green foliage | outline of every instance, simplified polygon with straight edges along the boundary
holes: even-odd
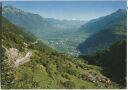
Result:
[[[16,26],[10,23],[4,18],[2,16],[2,31],[3,29],[2,36],[3,42],[2,43],[7,47],[15,47],[19,49],[20,51],[24,51],[25,44],[23,43],[29,44],[27,43],[33,42],[37,39],[33,36],[29,34],[24,32],[23,29],[19,28]],[[10,37],[11,36],[13,37]]]
[[[70,81],[66,81],[65,83],[64,81],[64,85],[67,89],[71,89],[75,88],[75,86],[74,82]]]
[[[127,45],[126,47],[126,41],[122,41],[124,40],[120,41],[119,41],[115,43],[110,47],[110,51],[109,54],[107,54],[104,60],[106,60],[106,64],[104,64],[107,68],[108,66],[107,71],[110,72],[109,76],[114,78],[112,79],[116,81],[119,83],[120,83],[120,84],[125,86],[126,84],[126,78],[125,80],[126,76],[126,49]],[[110,58],[107,58],[108,57]]]
[[[126,12],[125,10],[121,10],[119,11],[114,13],[110,15],[106,16],[100,20],[96,21],[97,22],[92,22],[91,26],[93,26],[94,25],[94,27],[87,26],[90,28],[89,31],[94,30],[92,31],[96,31],[97,28],[99,28],[97,32],[94,33],[89,37],[82,43],[78,46],[78,48],[82,54],[90,54],[95,52],[103,48],[107,48],[113,43],[119,40],[126,39],[126,29],[127,31],[126,26]],[[98,25],[95,26],[96,23],[97,24],[98,22]],[[101,26],[102,28],[99,27]],[[105,22],[104,20],[105,18]],[[108,22],[109,20],[109,24]],[[86,28],[85,29],[86,31]]]
[[[31,88],[38,89],[47,89],[74,88],[80,88],[85,86],[87,88],[100,88],[102,87],[98,87],[94,85],[94,83],[86,81],[87,80],[81,80],[81,78],[77,77],[80,75],[78,74],[83,74],[87,72],[87,73],[91,72],[92,74],[95,73],[100,73],[100,70],[93,66],[87,64],[87,63],[80,59],[69,56],[67,56],[64,54],[59,53],[54,50],[50,48],[41,41],[37,40],[39,41],[36,43],[35,42],[37,41],[36,38],[32,39],[34,36],[29,35],[26,33],[20,28],[14,25],[9,22],[4,18],[3,19],[2,27],[3,29],[2,37],[2,41],[3,51],[4,51],[2,55],[2,72],[1,76],[2,84],[1,82],[2,89],[33,89]],[[5,54],[6,52],[5,48],[6,49],[8,50],[10,48],[15,48],[19,50],[19,52],[25,53],[28,51],[32,51],[32,54],[31,61],[19,66],[20,67],[14,68],[10,68],[7,63],[8,59],[7,55]],[[103,87],[102,88],[106,88],[104,86],[104,83],[102,83]],[[118,88],[113,86],[112,84],[112,88]],[[86,69],[87,67],[88,69],[88,70]],[[26,45],[27,43],[27,47]]]
[[[74,70],[74,69],[70,67],[71,68],[67,68],[67,73],[71,75],[77,76],[78,72],[77,74],[77,70]]]
[[[63,77],[67,79],[71,79],[70,78],[69,74],[65,73],[63,73],[62,76]]]
[[[119,41],[118,41],[112,44],[109,49],[102,50],[99,52],[97,52],[91,55],[85,56],[83,56],[84,59],[88,61],[89,65],[90,64],[101,66],[104,68],[103,73],[109,77],[114,81],[118,83],[122,86],[126,87],[126,78],[125,80],[126,76],[126,42],[125,40],[121,40]]]

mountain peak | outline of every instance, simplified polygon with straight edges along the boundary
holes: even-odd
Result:
[[[15,7],[11,5],[7,5],[3,7],[3,9],[10,10],[21,10],[19,9],[18,9]]]
[[[117,13],[121,13],[127,11],[124,9],[119,9],[115,12]]]
[[[7,5],[3,7],[6,8],[11,8],[11,9],[15,8],[15,7],[11,5]]]
[[[3,12],[13,13],[20,12],[25,12],[23,11],[22,10],[15,7],[11,5],[7,5],[3,7]]]

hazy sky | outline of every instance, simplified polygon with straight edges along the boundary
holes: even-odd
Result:
[[[12,5],[16,7],[24,10],[27,11],[39,14],[42,16],[47,18],[47,17],[59,19],[71,19],[88,20],[93,19],[98,17],[107,15],[119,9],[123,9],[126,8],[126,2],[124,1],[16,1],[18,2],[14,1],[6,2],[8,1],[2,3]]]

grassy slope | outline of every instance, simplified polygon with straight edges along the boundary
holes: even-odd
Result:
[[[1,82],[2,88],[36,88],[105,88],[103,83],[100,84],[104,86],[102,87],[98,87],[94,85],[95,84],[91,82],[86,80],[81,80],[83,79],[79,76],[81,75],[88,74],[95,76],[101,77],[105,77],[100,73],[101,68],[99,67],[86,64],[84,61],[79,59],[63,55],[64,54],[60,54],[43,44],[42,42],[38,41],[38,43],[34,44],[31,43],[36,41],[36,39],[32,35],[28,35],[28,33],[23,32],[23,30],[10,23],[4,18],[2,18],[2,31],[3,29],[2,38],[2,45],[6,48],[15,48],[19,50],[24,53],[25,53],[30,50],[33,52],[31,59],[31,61],[17,68],[11,68],[7,65],[6,61],[8,60],[7,57],[4,52],[5,52],[5,49],[3,48],[2,70],[2,79],[1,77],[2,83]],[[112,85],[110,88],[118,88],[117,85],[113,84]],[[28,46],[26,47],[23,42],[27,43]]]

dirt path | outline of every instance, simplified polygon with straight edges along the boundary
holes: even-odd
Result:
[[[27,54],[24,55],[24,54],[17,49],[16,48],[12,48],[6,49],[8,48],[2,47],[5,48],[6,52],[5,52],[8,58],[7,63],[8,61],[8,64],[12,67],[17,67],[26,63],[30,61],[32,59],[30,59],[32,56],[32,51],[28,51]]]
[[[17,67],[26,63],[27,61],[28,63],[31,59],[29,58],[32,56],[32,52],[30,50],[26,55],[25,57],[21,58],[16,60],[14,64],[14,67]]]

